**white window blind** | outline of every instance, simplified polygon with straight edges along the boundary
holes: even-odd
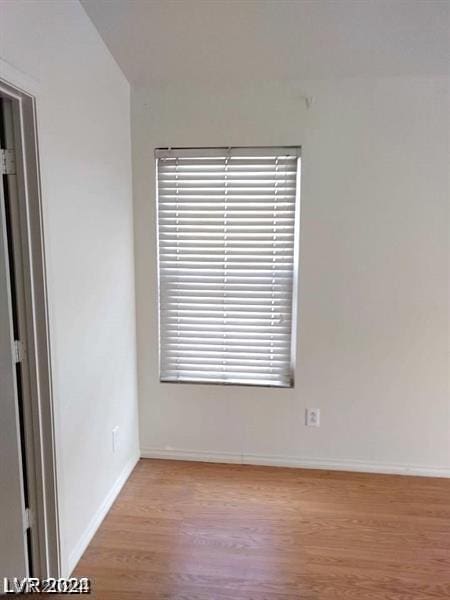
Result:
[[[298,206],[300,157],[299,148],[246,148],[214,149],[156,149],[159,271],[160,381],[204,382],[289,387],[293,385],[295,292]]]

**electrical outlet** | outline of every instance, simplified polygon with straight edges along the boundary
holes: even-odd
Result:
[[[305,424],[306,426],[315,427],[320,427],[320,409],[318,408],[307,408],[305,411]]]
[[[112,449],[113,453],[117,452],[117,451],[119,447],[119,426],[115,426],[112,430]]]

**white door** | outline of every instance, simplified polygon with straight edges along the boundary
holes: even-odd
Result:
[[[0,585],[3,585],[3,577],[24,577],[28,575],[27,535],[25,524],[24,488],[20,433],[18,394],[13,342],[13,310],[9,269],[9,260],[5,203],[4,175],[0,175]]]

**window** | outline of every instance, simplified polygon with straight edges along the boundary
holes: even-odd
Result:
[[[299,148],[156,149],[158,228],[160,358],[160,380],[170,382],[200,382],[292,387],[295,350],[296,256],[298,252],[300,157]]]

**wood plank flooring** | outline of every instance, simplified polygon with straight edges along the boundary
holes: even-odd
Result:
[[[422,478],[144,459],[140,461],[77,567],[74,575],[91,577],[94,589],[91,597],[102,600],[450,600],[450,480]]]

